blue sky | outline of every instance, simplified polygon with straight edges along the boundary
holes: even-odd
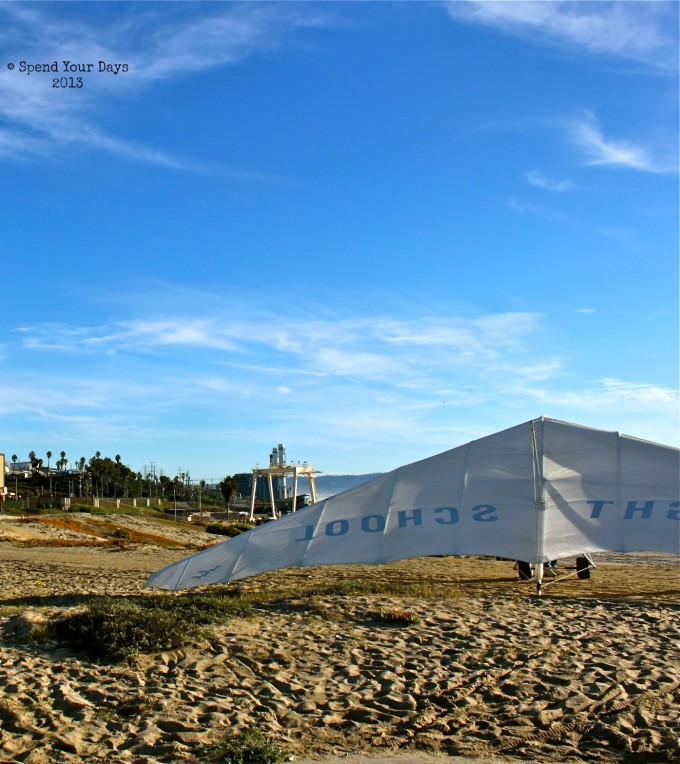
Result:
[[[329,475],[385,471],[543,414],[676,445],[678,438],[678,4],[674,2],[461,2],[64,2],[0,3],[0,246],[4,276],[0,354],[0,451],[20,456],[65,450],[69,458],[120,454],[126,464],[211,479],[266,463],[272,446],[284,441],[291,460],[307,460]],[[88,74],[64,73],[62,63],[93,64]],[[65,76],[82,76],[82,87],[54,88]],[[21,71],[21,64],[57,64],[58,71]],[[99,71],[99,62],[127,65],[127,71]]]

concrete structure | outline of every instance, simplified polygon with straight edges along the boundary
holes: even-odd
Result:
[[[258,479],[261,477],[267,480],[272,519],[277,518],[276,499],[287,499],[287,478],[292,476],[292,512],[296,511],[296,503],[298,480],[300,476],[307,478],[309,485],[309,491],[312,504],[316,502],[316,496],[315,475],[320,473],[307,463],[287,464],[284,444],[280,444],[272,450],[270,456],[270,465],[266,468],[254,467],[251,491],[251,499],[249,519],[254,522],[254,513]],[[280,496],[275,496],[275,480],[278,484],[276,493]]]

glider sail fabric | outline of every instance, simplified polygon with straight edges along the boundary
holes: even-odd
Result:
[[[578,553],[605,551],[656,551],[680,554],[680,453],[678,449],[626,436],[548,420],[544,426],[543,457],[546,509],[544,532],[545,559],[555,559]]]
[[[146,586],[176,590],[212,583],[224,583],[284,567],[359,563],[377,564],[420,556],[475,554],[537,562],[596,551],[659,551],[680,553],[680,452],[675,448],[542,417],[387,473],[374,480],[239,535],[156,572],[149,577]]]

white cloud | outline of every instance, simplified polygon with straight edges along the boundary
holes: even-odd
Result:
[[[210,376],[212,377],[207,377],[200,380],[199,384],[209,390],[223,393],[232,394],[236,392],[236,385],[230,380],[224,377]]]
[[[592,381],[589,387],[584,386],[582,390],[551,390],[543,388],[525,388],[524,393],[533,397],[545,405],[575,408],[589,414],[600,413],[605,410],[619,413],[623,410],[652,411],[666,411],[677,419],[678,390],[650,383],[640,383],[608,378]]]
[[[148,45],[139,49],[133,60],[134,69],[142,80],[154,81],[181,73],[196,72],[235,63],[258,53],[276,50],[283,28],[295,28],[297,17],[289,9],[257,4],[252,5],[239,3],[199,17],[177,19],[157,28],[147,39]]]
[[[559,358],[546,358],[539,361],[526,361],[521,364],[503,362],[498,364],[496,371],[503,374],[505,378],[509,380],[525,378],[524,379],[533,383],[542,382],[549,380],[553,380],[557,377],[562,377],[564,369],[563,363]]]
[[[86,400],[88,406],[128,405],[131,399],[153,398],[154,405],[171,408],[185,399],[189,407],[221,405],[225,395],[233,400],[248,399],[261,414],[281,418],[275,402],[290,395],[290,400],[305,401],[305,417],[327,418],[332,410],[410,410],[433,411],[445,400],[449,408],[468,408],[516,399],[540,403],[539,410],[555,416],[555,408],[598,414],[598,407],[616,410],[642,408],[670,410],[676,392],[663,387],[610,380],[583,384],[575,391],[572,372],[544,336],[546,317],[530,313],[505,313],[476,317],[365,318],[357,317],[315,319],[275,317],[261,312],[233,322],[229,315],[246,315],[232,304],[219,310],[213,301],[210,319],[188,316],[136,319],[103,326],[75,327],[54,324],[22,328],[18,335],[23,351],[10,342],[6,346],[7,366],[33,363],[33,354],[69,353],[69,365],[76,363],[84,377],[106,373],[144,379],[152,367],[154,384],[121,389],[91,381],[92,389],[85,392],[82,385],[56,385],[66,390],[65,397],[47,396],[57,406],[78,408],[78,399]],[[572,307],[573,312],[592,316],[594,308]],[[45,399],[28,399],[29,407]]]
[[[573,0],[453,0],[446,4],[450,15],[457,21],[487,26],[524,39],[531,44],[539,44],[573,52],[601,55],[643,63],[650,67],[673,73],[677,71],[677,3],[649,2],[596,2]]]
[[[658,404],[673,407],[677,413],[678,391],[673,389],[647,383],[635,383],[609,378],[603,378],[600,382],[603,399],[615,404],[625,403],[644,408]]]
[[[517,313],[504,313],[472,319],[452,318],[447,319],[426,317],[409,321],[386,319],[373,320],[370,325],[371,334],[391,345],[434,346],[445,346],[460,352],[477,350],[486,342],[506,344],[528,335],[536,330],[539,317],[536,313],[515,312]]]
[[[8,413],[4,425],[17,416],[17,433],[30,419],[36,430],[54,427],[63,442],[97,441],[96,419],[100,418],[102,439],[119,437],[118,451],[143,438],[163,450],[163,427],[169,420],[180,442],[237,438],[239,443],[277,440],[324,443],[330,454],[346,448],[354,438],[366,454],[399,438],[406,444],[393,465],[434,452],[540,414],[617,429],[663,441],[677,410],[677,392],[663,385],[618,379],[582,380],[557,352],[546,315],[520,312],[471,317],[455,316],[370,317],[325,315],[309,307],[315,318],[278,316],[243,310],[232,301],[220,303],[208,297],[193,304],[209,303],[210,318],[193,315],[147,317],[88,327],[53,324],[22,328],[6,346],[7,360],[0,375],[0,404]],[[482,418],[485,427],[470,424]],[[588,307],[571,310],[590,313]]]
[[[528,214],[547,220],[558,221],[566,221],[567,219],[563,213],[547,206],[534,203],[512,196],[507,201],[507,205],[509,209],[521,215]]]
[[[19,331],[22,343],[27,349],[95,353],[102,351],[123,350],[138,352],[158,351],[166,347],[181,346],[199,348],[209,348],[231,351],[237,349],[237,345],[209,319],[172,318],[148,320],[141,319],[104,326],[82,327],[71,327],[61,324],[46,324],[31,328],[23,327]]]
[[[218,329],[213,321],[202,319],[164,319],[148,321],[136,321],[128,324],[129,330],[120,336],[127,347],[139,347],[140,344],[157,348],[164,346],[181,346],[218,349],[228,351],[236,350],[236,345]]]
[[[575,188],[574,184],[569,181],[560,181],[554,180],[545,176],[537,170],[531,170],[526,177],[526,182],[531,185],[556,193],[562,193]]]
[[[215,350],[210,362],[226,362],[246,373],[275,373],[282,369],[311,379],[326,377],[379,380],[387,384],[414,388],[437,384],[436,379],[451,366],[473,370],[496,368],[503,357],[521,357],[525,350],[525,340],[541,331],[540,315],[528,313],[507,313],[474,318],[432,317],[404,320],[389,317],[312,320],[274,317],[267,314],[253,315],[250,321],[232,321],[226,312],[207,319],[188,316],[137,319],[100,326],[74,327],[58,324],[46,324],[17,330],[24,350],[36,352],[65,352],[83,357],[114,353],[137,357],[150,354],[169,358],[179,349],[203,353]],[[428,376],[423,379],[423,369],[429,370]],[[270,365],[275,357],[279,365]]]
[[[592,114],[588,113],[581,117],[568,121],[566,125],[568,140],[580,150],[584,158],[584,163],[591,166],[603,166],[625,168],[648,172],[669,172],[678,169],[668,160],[659,159],[653,156],[649,150],[626,140],[606,138],[596,118]]]
[[[67,366],[64,370],[54,369],[54,373],[35,373],[28,374],[20,370],[5,377],[5,383],[0,386],[0,409],[11,414],[32,417],[44,416],[48,412],[65,412],[77,409],[79,411],[115,411],[128,406],[132,402],[154,398],[158,393],[158,387],[155,383],[130,381],[123,379],[107,379],[95,374],[91,376],[74,374],[70,374]]]
[[[402,374],[403,370],[400,366],[399,360],[383,352],[372,353],[357,349],[353,350],[347,350],[331,347],[325,347],[315,353],[314,364],[315,368],[328,375],[352,378],[379,378],[383,379]]]
[[[15,70],[0,69],[0,117],[6,124],[0,134],[0,157],[23,159],[30,157],[61,157],[65,147],[102,151],[118,157],[177,170],[218,173],[230,177],[280,183],[281,178],[260,173],[206,166],[187,157],[174,155],[144,144],[112,135],[97,121],[102,99],[125,98],[127,93],[150,87],[170,78],[233,64],[251,56],[272,51],[299,26],[326,23],[322,16],[301,6],[239,3],[222,6],[185,5],[170,14],[149,4],[145,10],[97,22],[61,18],[46,7],[32,7],[6,3],[0,5],[0,21],[4,21],[2,44],[3,61],[15,62]],[[99,61],[128,64],[128,72],[115,75],[84,75],[84,87],[70,93],[61,93],[52,89],[52,75],[38,72],[28,75],[19,71],[20,60],[36,63],[56,63],[61,71],[63,60],[94,63],[97,69]]]

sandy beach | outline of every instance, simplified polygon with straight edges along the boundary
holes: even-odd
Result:
[[[181,649],[136,658],[117,664],[95,663],[52,639],[33,638],[48,618],[104,595],[122,598],[155,593],[143,587],[149,573],[220,539],[187,525],[159,524],[139,518],[87,518],[67,524],[26,522],[0,517],[0,687],[0,762],[132,762],[140,764],[205,761],[204,747],[255,723],[300,762],[338,760],[361,764],[369,757],[391,764],[421,761],[680,762],[680,582],[677,556],[648,554],[596,556],[597,568],[589,581],[573,577],[546,588],[543,598],[535,598],[533,584],[519,581],[511,562],[491,559],[440,557],[405,561],[382,567],[346,566],[286,570],[247,579],[234,586],[245,591],[344,579],[400,581],[431,588],[428,596],[343,596],[282,599],[256,606],[254,615],[211,628],[210,636]],[[418,623],[377,623],[373,615],[382,608],[416,613]],[[564,560],[560,568],[569,573],[574,561]]]

